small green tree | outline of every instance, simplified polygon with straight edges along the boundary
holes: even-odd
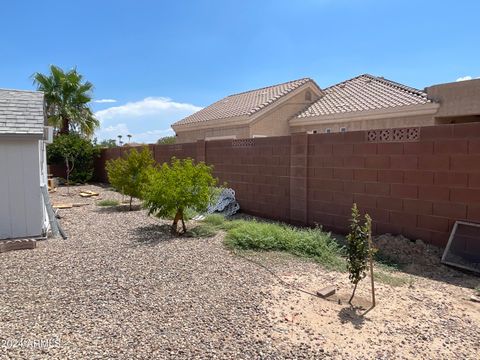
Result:
[[[172,227],[172,233],[176,235],[180,234],[178,227],[178,222],[181,221],[183,233],[187,230],[185,225],[184,216],[184,212],[188,207],[198,212],[205,211],[211,201],[213,194],[213,188],[217,181],[212,175],[212,167],[202,162],[195,164],[192,159],[179,160],[173,157],[170,165],[166,163],[151,172],[149,183],[145,189],[143,197],[145,207],[149,210],[149,214],[153,214],[159,217],[171,217],[174,213]]]
[[[98,156],[99,150],[90,140],[80,135],[73,133],[69,134],[64,134],[56,136],[51,144],[47,145],[47,160],[48,164],[64,164],[66,169],[66,175],[67,185],[71,181],[84,183],[90,181],[93,175],[94,165],[94,158]]]
[[[114,139],[105,139],[99,142],[96,141],[96,139],[94,140],[97,146],[101,148],[112,148],[117,146],[116,140]]]
[[[130,196],[129,206],[129,210],[132,210],[132,203],[133,197],[141,198],[142,190],[148,180],[148,174],[153,167],[155,161],[150,150],[145,146],[140,153],[135,149],[130,150],[125,156],[117,159],[107,161],[106,168],[109,182],[115,189],[125,195]]]
[[[365,216],[365,221],[363,225],[361,223],[361,217],[356,204],[354,202],[352,209],[352,216],[350,228],[350,232],[347,236],[347,269],[349,272],[349,279],[354,285],[353,293],[349,301],[351,305],[359,281],[365,278],[369,260],[373,254],[373,250],[370,245],[371,229],[371,218],[367,213]]]
[[[159,139],[158,139],[156,144],[158,145],[171,144],[175,144],[176,142],[176,138],[173,134],[172,136],[166,136]]]

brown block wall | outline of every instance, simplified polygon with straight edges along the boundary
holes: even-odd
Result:
[[[214,166],[214,175],[234,189],[243,210],[252,214],[297,224],[312,225],[318,224],[327,229],[344,233],[348,231],[350,211],[353,202],[357,203],[362,212],[367,212],[373,217],[374,233],[402,234],[413,239],[420,239],[439,246],[445,246],[455,219],[480,222],[480,123],[470,123],[414,128],[400,131],[384,130],[372,138],[372,132],[365,131],[323,134],[296,134],[292,136],[203,142],[175,145],[152,146],[157,162],[168,161],[172,156],[196,158]],[[122,149],[109,149],[104,151],[96,165],[97,179],[105,181],[104,164],[107,159],[119,156]]]
[[[236,197],[244,210],[252,214],[285,221],[290,219],[289,209],[290,193],[290,137],[278,137],[276,138],[265,138],[234,140],[227,140],[206,142],[206,162],[214,167],[214,173],[219,179],[220,183],[227,182],[228,186],[236,190]]]

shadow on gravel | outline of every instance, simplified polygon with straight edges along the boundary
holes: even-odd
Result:
[[[135,228],[131,232],[133,246],[145,245],[148,246],[154,246],[160,243],[179,238],[171,234],[171,229],[170,225],[166,224],[159,225],[153,224]]]
[[[364,324],[366,319],[365,318],[361,313],[357,312],[358,308],[349,306],[350,307],[346,307],[342,308],[338,314],[338,316],[342,324],[350,322],[356,329],[360,329],[362,328]]]
[[[129,205],[127,204],[120,204],[122,205],[110,206],[97,206],[94,211],[101,213],[112,213],[121,212],[138,211],[142,209],[141,205],[132,205],[132,210],[129,209]]]

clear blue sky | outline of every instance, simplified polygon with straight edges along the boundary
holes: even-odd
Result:
[[[46,72],[50,63],[66,68],[75,67],[96,86],[94,95],[97,100],[110,99],[116,101],[92,104],[103,122],[99,137],[113,137],[130,131],[136,141],[152,141],[168,132],[169,125],[174,121],[229,94],[303,77],[312,77],[322,88],[366,72],[420,88],[437,83],[454,81],[465,76],[480,77],[480,0],[461,1],[310,0],[162,1],[139,0],[53,1],[16,1],[2,2],[0,14],[0,88],[33,89],[30,76],[34,71]]]

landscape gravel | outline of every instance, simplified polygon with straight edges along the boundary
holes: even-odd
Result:
[[[59,210],[61,224],[69,236],[68,241],[57,238],[38,242],[37,249],[12,252],[0,254],[0,359],[164,359],[227,358],[236,359],[259,358],[319,358],[323,353],[298,345],[282,350],[269,337],[271,323],[261,303],[269,296],[266,290],[271,280],[269,274],[261,271],[253,264],[235,256],[223,247],[221,235],[209,239],[187,238],[172,238],[165,227],[166,223],[148,216],[145,211],[128,211],[94,205],[100,199],[122,199],[121,195],[104,188],[91,186],[72,186],[68,197],[66,188],[60,188],[52,196],[53,203],[84,203],[88,205]],[[99,191],[100,197],[82,198],[78,196],[80,189]]]
[[[280,253],[251,253],[233,254],[222,245],[223,233],[211,238],[171,237],[167,222],[148,216],[144,210],[128,211],[128,206],[102,207],[95,205],[101,199],[123,200],[121,195],[101,186],[71,186],[69,196],[64,186],[51,195],[54,203],[82,203],[86,205],[59,210],[60,222],[69,236],[68,241],[57,238],[38,242],[37,249],[0,253],[0,359],[323,359],[477,359],[480,351],[480,306],[469,300],[479,282],[479,278],[447,268],[439,263],[439,251],[420,242],[386,235],[375,242],[402,264],[411,260],[397,276],[406,277],[405,286],[395,287],[377,281],[377,307],[364,316],[360,315],[370,306],[369,281],[362,281],[352,309],[347,304],[351,289],[347,274],[323,269],[315,263]],[[335,285],[338,293],[326,300],[313,296],[319,288]],[[98,197],[80,198],[79,190],[91,190],[101,193]]]

